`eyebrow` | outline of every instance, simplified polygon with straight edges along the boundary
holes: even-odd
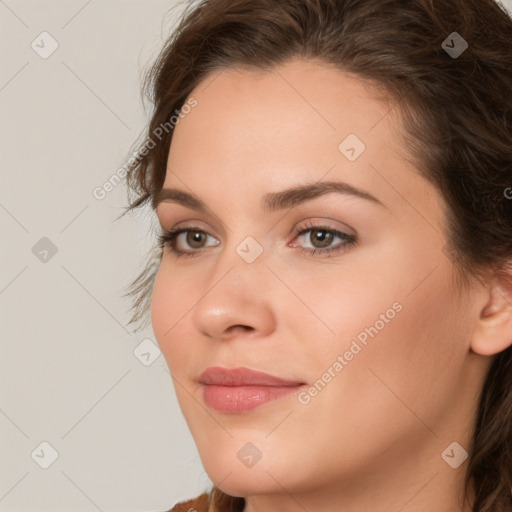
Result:
[[[380,200],[366,191],[362,190],[344,182],[336,181],[325,181],[296,187],[282,191],[268,193],[263,196],[261,203],[261,208],[268,213],[288,208],[292,208],[306,202],[327,194],[334,193],[349,195],[364,199],[387,208]],[[182,190],[171,188],[163,188],[160,192],[153,197],[152,203],[153,209],[156,209],[161,202],[170,202],[179,204],[183,206],[206,214],[209,210],[205,203],[195,196]]]

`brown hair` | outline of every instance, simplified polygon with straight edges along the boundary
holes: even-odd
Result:
[[[209,72],[232,66],[242,66],[269,69],[293,57],[315,59],[367,80],[386,92],[388,98],[398,106],[406,129],[405,144],[418,171],[442,192],[448,211],[448,251],[460,272],[461,283],[468,283],[467,276],[482,277],[491,270],[509,278],[512,274],[512,200],[506,197],[512,186],[512,24],[506,12],[493,0],[202,0],[185,10],[180,22],[146,76],[143,88],[155,107],[145,136],[150,138],[175,112],[179,112],[192,91]],[[470,484],[474,486],[473,512],[502,512],[512,510],[512,346],[495,356],[482,390],[464,486],[468,500]],[[128,187],[135,195],[127,211],[138,208],[154,198],[163,186],[173,130],[169,129],[154,148],[134,163],[127,174]],[[161,253],[156,247],[146,267],[130,286],[129,294],[134,297],[132,323],[147,319],[152,285]],[[211,494],[210,510],[242,510],[244,499],[227,496],[215,486]],[[461,35],[469,46],[460,56],[450,56],[442,44],[454,31]]]

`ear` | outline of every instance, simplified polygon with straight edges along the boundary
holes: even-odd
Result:
[[[481,355],[488,356],[496,354],[512,346],[512,261],[510,261],[507,269],[495,274],[490,283],[488,299],[485,305],[481,310],[471,341],[471,348],[473,352]]]

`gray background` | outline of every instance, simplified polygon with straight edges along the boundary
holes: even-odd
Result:
[[[151,242],[154,220],[141,214],[114,221],[127,203],[124,181],[99,201],[91,192],[108,180],[123,164],[148,119],[139,96],[141,73],[157,54],[185,3],[169,0],[108,0],[24,1],[0,0],[0,120],[1,176],[0,199],[1,260],[0,271],[1,352],[0,361],[0,511],[162,511],[209,488],[210,482],[201,466],[195,446],[178,407],[165,361],[159,352],[150,326],[135,335],[127,329],[130,301],[121,294],[143,266]],[[47,31],[59,46],[48,58],[41,58],[56,43],[40,33]],[[512,0],[502,1],[512,12]]]
[[[145,338],[156,344],[151,326],[136,334],[125,328],[129,318],[130,301],[122,296],[131,279],[142,269],[152,237],[150,217],[137,214],[115,221],[127,203],[124,181],[100,201],[92,193],[124,164],[135,141],[147,122],[139,92],[142,71],[158,52],[182,7],[175,1],[7,1],[0,1],[0,120],[1,176],[0,199],[0,323],[2,344],[0,358],[0,511],[139,511],[166,510],[181,499],[198,495],[211,484],[202,468],[194,444],[180,412],[165,361],[156,347],[140,360],[132,352]],[[34,39],[42,50],[51,48],[49,40],[38,36],[46,30],[60,45],[46,60],[30,47]],[[45,236],[57,247],[57,253],[34,255],[32,249]],[[39,444],[46,440],[58,453],[58,458],[45,470],[39,465],[51,462],[51,450]]]

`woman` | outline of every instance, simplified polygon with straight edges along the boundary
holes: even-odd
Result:
[[[223,511],[402,512],[512,511],[512,27],[509,17],[493,0],[279,0],[204,0],[188,10],[146,79],[155,107],[140,156],[128,174],[132,210],[150,202],[161,228],[159,252],[129,290],[136,297],[133,323],[143,318],[151,304],[151,323],[174,381],[179,404],[196,443],[204,467],[214,486],[212,490],[171,510]]]

